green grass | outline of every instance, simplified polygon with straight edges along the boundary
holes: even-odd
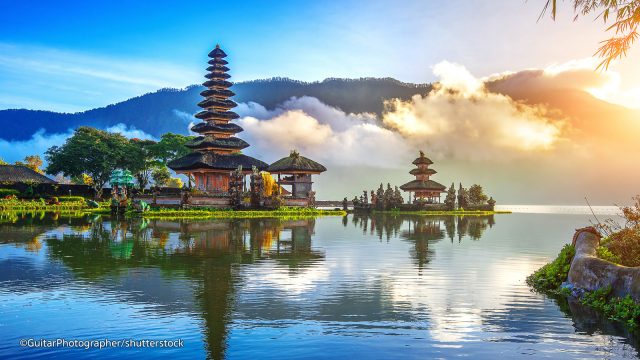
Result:
[[[100,203],[100,208],[93,209],[88,207],[83,197],[60,197],[59,199],[60,203],[56,205],[48,205],[44,199],[32,200],[6,199],[0,199],[0,212],[22,212],[26,211],[31,212],[35,211],[40,212],[59,212],[82,211],[86,213],[109,213],[109,202],[104,202]]]
[[[320,216],[344,216],[346,212],[339,210],[325,210],[310,208],[283,208],[276,210],[243,210],[221,209],[192,209],[186,210],[164,209],[153,209],[147,212],[142,213],[141,216],[151,219],[208,219],[241,218],[270,218],[274,217],[285,218],[300,218]]]
[[[87,207],[85,201],[72,201],[62,202],[58,205],[49,205],[43,200],[19,200],[13,199],[9,200],[5,199],[0,199],[0,211],[22,211],[27,210],[50,211],[73,210],[79,210]]]

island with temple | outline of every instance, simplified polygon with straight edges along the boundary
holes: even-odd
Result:
[[[391,211],[398,212],[446,214],[450,213],[459,214],[475,214],[496,213],[501,212],[495,210],[495,199],[487,196],[480,185],[474,184],[468,189],[463,187],[461,182],[457,191],[453,182],[449,188],[430,178],[438,172],[430,166],[435,163],[420,149],[419,156],[411,163],[417,166],[408,172],[415,177],[415,179],[393,189],[389,183],[386,188],[381,184],[378,190],[364,191],[360,197],[355,197],[349,202],[347,198],[343,198],[343,209],[347,211],[351,202],[354,212],[372,212]],[[409,194],[406,203],[401,190]]]

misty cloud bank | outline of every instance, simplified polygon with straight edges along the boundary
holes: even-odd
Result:
[[[243,117],[238,123],[247,131],[242,136],[253,145],[249,151],[255,154],[263,154],[269,161],[295,148],[308,156],[331,165],[343,166],[356,164],[366,166],[395,167],[422,149],[435,159],[474,160],[489,160],[528,156],[531,152],[550,151],[560,141],[564,125],[563,121],[552,117],[545,107],[519,103],[504,95],[488,92],[482,80],[474,77],[462,66],[446,62],[434,66],[434,72],[441,80],[428,95],[415,95],[410,101],[388,100],[385,105],[387,110],[379,120],[373,113],[349,114],[309,97],[292,98],[271,111],[256,103],[240,104],[236,111]]]
[[[64,133],[46,134],[44,130],[37,131],[30,139],[22,141],[7,141],[0,138],[0,158],[9,163],[23,160],[26,156],[33,155],[39,155],[44,159],[44,154],[51,146],[61,146],[69,137],[73,135],[73,130],[71,129]],[[155,140],[154,137],[142,131],[121,123],[104,129],[109,132],[119,133],[128,138],[134,138]]]

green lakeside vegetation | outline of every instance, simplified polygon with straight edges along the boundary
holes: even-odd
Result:
[[[275,210],[244,210],[222,209],[168,209],[156,208],[138,215],[150,219],[213,219],[236,218],[299,218],[323,216],[343,216],[347,213],[342,210],[327,210],[312,208],[292,208],[285,207]]]
[[[71,196],[54,197],[48,200],[43,199],[21,200],[14,195],[11,195],[0,199],[0,211],[46,211],[53,212],[75,210],[83,210],[88,209],[87,203],[83,197]]]
[[[281,208],[277,210],[241,210],[208,208],[192,209],[177,209],[154,208],[142,213],[134,211],[128,211],[125,216],[132,217],[142,217],[150,219],[215,219],[238,218],[285,218],[289,219],[325,216],[343,216],[347,213],[342,210],[327,210],[312,208]],[[0,215],[5,215],[31,213],[53,213],[82,215],[87,214],[112,214],[108,202],[102,202],[98,208],[90,208],[84,200],[78,201],[72,197],[59,197],[59,204],[49,204],[43,200],[32,200],[0,199]]]
[[[569,270],[576,250],[573,245],[567,244],[562,249],[556,259],[540,268],[527,278],[526,283],[538,292],[553,296],[574,297],[582,304],[593,308],[603,313],[608,319],[621,322],[634,331],[640,326],[640,304],[629,296],[621,297],[613,295],[611,287],[606,287],[593,291],[581,291],[577,297],[570,287],[563,287],[563,283],[567,280]],[[606,236],[601,240],[596,252],[598,257],[618,265],[633,267],[640,266],[640,196],[635,196],[633,206],[620,207],[624,221],[622,225],[610,219],[597,225],[598,230]]]

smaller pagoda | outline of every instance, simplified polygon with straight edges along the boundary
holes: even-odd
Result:
[[[429,179],[430,176],[438,173],[433,169],[428,167],[434,163],[426,157],[423,151],[419,151],[419,157],[412,162],[418,167],[411,170],[410,174],[414,175],[416,179],[400,186],[401,189],[410,193],[413,193],[413,203],[440,203],[441,194],[446,191],[446,187],[439,183]]]

